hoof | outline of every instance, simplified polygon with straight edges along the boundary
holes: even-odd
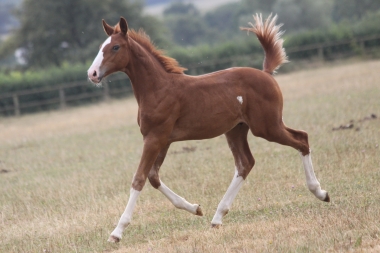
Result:
[[[326,191],[326,196],[324,200],[322,201],[326,202],[330,202],[330,198],[327,192]]]
[[[203,213],[201,208],[200,205],[199,205],[196,211],[196,215],[199,216],[203,216]]]
[[[118,243],[120,240],[121,239],[115,236],[111,235],[108,240],[108,242],[114,243]]]
[[[211,228],[219,229],[222,225],[223,224],[211,224]]]

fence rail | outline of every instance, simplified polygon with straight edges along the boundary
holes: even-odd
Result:
[[[104,82],[101,89],[95,86],[91,88],[96,90],[90,93],[86,92],[78,94],[72,95],[66,95],[66,89],[84,86],[88,86],[93,85],[86,81],[81,82],[76,82],[68,83],[53,87],[40,88],[24,90],[11,93],[0,94],[0,101],[7,99],[12,99],[14,105],[0,108],[0,113],[12,111],[14,115],[19,116],[21,113],[21,109],[50,105],[55,104],[59,105],[59,109],[63,110],[67,107],[67,103],[71,101],[76,101],[89,98],[97,98],[102,97],[102,100],[107,101],[113,95],[127,94],[132,92],[131,87],[127,87],[114,89],[109,89],[109,82]],[[20,97],[28,95],[45,93],[46,92],[57,92],[57,98],[50,98],[42,100],[20,103]],[[122,79],[116,79],[112,81],[119,81]]]
[[[129,94],[133,92],[130,86],[122,88],[110,89],[111,82],[104,82],[101,90],[88,93],[86,92],[69,96],[66,92],[67,89],[84,86],[87,87],[91,85],[88,81],[81,81],[79,82],[73,82],[60,85],[53,87],[38,88],[19,91],[12,93],[8,93],[0,94],[0,105],[2,100],[12,100],[13,106],[6,105],[2,108],[0,107],[0,114],[3,114],[12,110],[14,115],[19,116],[21,113],[21,109],[57,104],[59,109],[63,110],[67,107],[67,103],[71,101],[75,101],[92,98],[102,98],[103,102],[109,100],[111,96],[123,94]],[[346,40],[336,41],[325,43],[320,43],[299,47],[289,48],[286,50],[288,54],[299,53],[311,51],[316,53],[317,58],[322,61],[325,60],[325,52],[328,48],[346,45],[355,44],[364,52],[369,51],[366,47],[366,43],[373,40],[380,40],[380,34],[371,36]],[[218,64],[226,64],[235,62],[243,59],[247,60],[248,56],[236,56],[223,59],[219,59],[217,62],[213,61],[207,61],[195,64],[189,64],[188,68],[190,73],[196,73],[197,69],[204,67],[214,66]],[[58,97],[22,103],[20,101],[20,97],[34,94],[41,94],[47,92],[56,92]],[[122,78],[115,79],[112,81],[119,81],[126,78]],[[99,89],[94,86],[93,89]]]

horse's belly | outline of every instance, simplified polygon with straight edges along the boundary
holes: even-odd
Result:
[[[184,119],[177,122],[174,127],[170,138],[172,142],[176,141],[189,140],[193,140],[208,139],[216,137],[221,135],[229,131],[239,123],[243,121],[238,114],[234,115],[228,114],[215,114],[211,115],[202,117],[202,115],[194,119]]]

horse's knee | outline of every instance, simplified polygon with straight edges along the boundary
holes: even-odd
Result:
[[[255,163],[253,156],[249,156],[246,161],[242,162],[241,160],[240,164],[236,165],[238,172],[239,176],[242,176],[245,180],[246,178],[252,169]]]
[[[161,185],[158,173],[156,172],[158,171],[153,170],[152,169],[148,175],[148,178],[151,185],[156,189],[158,189],[160,186]]]
[[[255,164],[255,158],[254,160],[253,156],[250,156],[248,160],[248,166],[250,169],[251,170]]]
[[[144,186],[146,181],[146,177],[142,176],[135,175],[132,182],[132,188],[138,191],[141,191],[142,190]]]

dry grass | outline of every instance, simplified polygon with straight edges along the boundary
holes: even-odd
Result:
[[[320,202],[307,190],[300,158],[293,149],[251,137],[249,141],[256,164],[226,217],[222,229],[211,229],[209,225],[218,203],[228,186],[233,174],[233,159],[223,136],[212,140],[175,143],[170,150],[161,172],[161,178],[168,186],[191,202],[202,204],[205,217],[197,217],[175,208],[157,191],[147,184],[139,199],[132,224],[126,231],[120,245],[105,242],[126,205],[132,176],[137,166],[142,148],[142,139],[136,123],[137,106],[133,99],[72,109],[62,112],[43,113],[15,118],[0,118],[0,252],[347,252],[380,252],[380,119],[357,121],[373,113],[380,115],[380,60],[298,72],[277,77],[285,96],[284,120],[291,127],[306,130],[309,134],[315,168],[323,188],[329,191],[333,202],[329,204]],[[331,131],[333,127],[348,123],[354,119],[354,129]]]

